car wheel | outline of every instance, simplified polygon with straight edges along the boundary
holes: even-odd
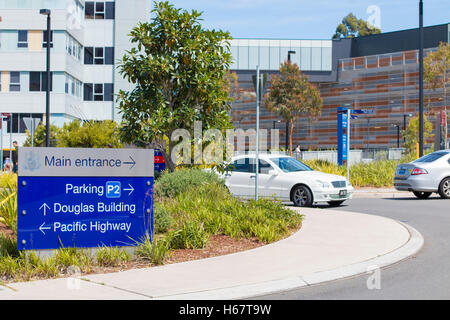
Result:
[[[345,200],[340,200],[342,201],[329,201],[328,204],[333,207],[336,207],[341,205]]]
[[[426,199],[430,197],[431,193],[432,192],[422,192],[414,191],[413,193],[417,198],[422,199]]]
[[[439,194],[442,198],[446,199],[450,199],[450,178],[446,178],[440,183],[439,190]]]
[[[295,206],[302,207],[308,207],[312,205],[312,195],[309,189],[305,186],[301,186],[294,187],[292,194],[292,200]]]

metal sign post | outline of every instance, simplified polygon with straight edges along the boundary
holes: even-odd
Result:
[[[34,134],[40,122],[40,119],[36,118],[23,118],[24,122],[26,127],[30,133],[32,143],[32,147],[34,147]]]
[[[19,151],[18,206],[18,219],[17,246],[19,250],[57,249],[63,247],[135,246],[147,236],[152,240],[153,228],[153,203],[154,151],[149,149],[110,149],[60,148],[37,148],[21,147]]]
[[[259,113],[260,91],[260,71],[259,66],[257,66],[256,83],[256,147],[255,168],[255,200],[258,200],[258,184],[259,164]]]

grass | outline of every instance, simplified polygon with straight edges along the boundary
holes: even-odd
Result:
[[[267,243],[279,240],[289,235],[292,230],[300,226],[303,216],[284,207],[281,202],[262,199],[256,201],[252,200],[244,202],[232,196],[224,184],[215,174],[194,169],[190,170],[183,169],[171,174],[163,174],[155,184],[156,193],[154,211],[154,234],[143,238],[136,243],[134,256],[117,247],[102,247],[94,254],[85,249],[65,248],[58,249],[52,256],[42,258],[31,252],[19,252],[17,248],[16,235],[7,236],[0,233],[0,282],[23,281],[33,279],[52,278],[67,274],[75,268],[85,274],[93,272],[99,268],[124,266],[129,262],[142,260],[155,265],[162,265],[175,249],[198,249],[206,247],[211,235],[227,235],[236,239],[247,238],[257,238],[260,242]],[[17,188],[17,176],[10,176],[1,181],[4,192],[2,217],[9,228],[13,229],[17,221],[17,206],[16,202]],[[15,202],[15,206],[10,201]]]
[[[2,222],[16,234],[17,234],[17,174],[5,172],[0,174],[0,222]]]
[[[396,166],[401,163],[406,163],[415,160],[414,155],[407,155],[398,161],[392,160],[379,160],[366,163],[359,163],[351,166],[349,171],[351,184],[355,187],[393,187],[393,179],[395,175]],[[303,162],[315,170],[338,175],[345,176],[347,175],[347,170],[345,166],[339,166],[325,160],[309,160]]]

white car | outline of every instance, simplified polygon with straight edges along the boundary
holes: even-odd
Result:
[[[259,158],[258,191],[258,196],[262,197],[275,198],[284,201],[289,201],[293,202],[295,206],[309,206],[320,203],[327,203],[336,207],[352,197],[354,189],[346,178],[341,176],[315,171],[301,162],[289,156],[262,154]],[[243,198],[255,198],[255,155],[244,155],[232,158],[227,171],[221,175],[230,191],[235,196]]]

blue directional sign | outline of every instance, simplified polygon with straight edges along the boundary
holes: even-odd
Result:
[[[65,153],[64,150],[51,148],[21,148],[18,161],[25,161],[28,152],[33,152],[34,160],[24,164],[19,172],[18,189],[18,250],[54,249],[64,247],[131,246],[135,245],[147,235],[151,235],[153,228],[153,160],[153,150],[135,151],[125,149],[114,153],[105,149],[97,149],[91,153],[85,149],[77,152],[71,149]],[[55,176],[50,176],[48,169],[56,164],[56,155],[67,166],[64,170],[54,169]],[[84,162],[88,168],[76,167],[77,160],[90,159],[92,160]],[[89,168],[99,165],[95,175]],[[86,169],[91,176],[84,176]],[[131,156],[133,163],[127,164]],[[64,171],[68,172],[68,176],[63,176]],[[109,165],[114,168],[104,168]]]

